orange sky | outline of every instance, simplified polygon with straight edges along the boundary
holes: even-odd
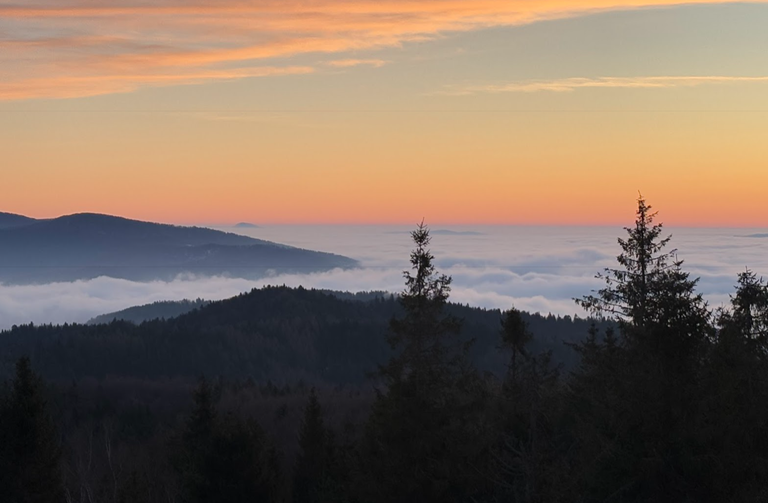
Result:
[[[623,224],[630,218],[639,189],[672,225],[766,227],[768,213],[762,189],[768,185],[768,34],[768,3],[635,1],[361,0],[173,2],[75,1],[12,3],[0,1],[0,202],[0,210],[45,217],[86,210],[150,220],[183,223],[304,223],[308,222],[413,223],[424,217],[433,223]]]

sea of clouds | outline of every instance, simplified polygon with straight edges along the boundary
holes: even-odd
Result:
[[[23,323],[85,322],[93,316],[155,301],[202,298],[212,300],[222,299],[268,284],[351,291],[383,290],[397,292],[403,289],[403,270],[409,267],[408,259],[412,245],[408,227],[386,226],[270,226],[251,229],[219,228],[298,247],[342,254],[359,260],[362,268],[311,274],[281,274],[279,270],[259,281],[220,277],[202,278],[183,274],[174,280],[142,283],[105,277],[84,281],[38,285],[0,285],[0,329]],[[560,314],[583,314],[573,300],[589,293],[602,284],[594,275],[605,268],[614,266],[619,252],[617,238],[626,234],[621,228],[597,227],[518,227],[496,226],[455,227],[433,226],[431,247],[439,271],[453,277],[451,300],[475,306],[506,309],[513,306],[527,311]],[[768,232],[758,229],[723,229],[681,228],[668,230],[673,236],[668,249],[677,249],[679,258],[685,260],[684,269],[700,279],[699,289],[714,308],[726,304],[738,274],[748,268],[768,277]]]

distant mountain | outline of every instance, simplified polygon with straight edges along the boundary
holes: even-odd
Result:
[[[0,229],[7,229],[25,226],[33,223],[38,220],[32,218],[20,215],[8,213],[0,212]]]
[[[259,226],[254,224],[245,222],[240,222],[242,223],[239,223],[234,226],[235,228],[246,229],[255,229],[259,228]]]
[[[48,220],[25,219],[16,215],[3,217],[6,227],[0,227],[0,283],[42,283],[56,281],[68,281],[106,276],[141,281],[172,279],[183,272],[205,276],[221,275],[254,279],[276,272],[310,272],[357,266],[355,261],[344,256],[301,249],[230,233],[205,228],[177,226],[145,222],[98,214],[76,214]]]

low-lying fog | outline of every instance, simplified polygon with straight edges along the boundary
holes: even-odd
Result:
[[[0,329],[27,322],[43,323],[84,322],[93,316],[159,300],[177,300],[188,298],[223,299],[266,284],[354,291],[375,290],[400,291],[403,286],[402,271],[407,268],[411,243],[408,226],[266,226],[257,228],[223,227],[219,229],[309,249],[338,253],[360,260],[362,269],[310,274],[281,274],[277,270],[271,277],[258,281],[229,278],[197,278],[185,274],[170,282],[140,283],[103,277],[88,281],[21,286],[0,285]],[[621,228],[569,227],[441,226],[432,226],[432,250],[440,271],[453,277],[452,301],[490,308],[516,307],[528,311],[561,314],[581,314],[572,299],[587,294],[602,284],[593,276],[605,267],[614,267],[619,248],[616,239],[625,234]],[[736,275],[748,267],[758,274],[768,275],[768,231],[756,229],[681,229],[668,229],[673,236],[669,249],[677,248],[688,272],[700,279],[699,288],[714,307],[726,303],[736,281]]]

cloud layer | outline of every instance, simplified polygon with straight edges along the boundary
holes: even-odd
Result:
[[[408,254],[411,244],[405,228],[329,226],[271,226],[237,232],[303,247],[348,254],[361,260],[365,267],[355,270],[338,270],[315,274],[277,274],[256,282],[230,278],[195,278],[187,275],[170,282],[138,283],[110,278],[32,286],[0,286],[0,329],[27,322],[44,323],[84,322],[93,316],[159,300],[180,300],[186,298],[223,299],[266,284],[297,286],[350,291],[385,290],[395,292],[403,289],[402,271],[408,267]],[[621,229],[601,228],[506,227],[456,228],[454,233],[433,236],[432,248],[439,270],[453,277],[452,301],[490,308],[518,308],[541,313],[575,314],[580,312],[572,299],[585,295],[602,284],[593,276],[605,267],[614,265],[618,249],[615,238],[622,234]],[[687,270],[700,279],[699,288],[714,307],[727,303],[738,273],[748,266],[759,274],[768,274],[768,240],[748,238],[756,232],[730,229],[680,229],[673,232],[672,245],[679,248]]]
[[[543,0],[534,2],[521,0],[210,0],[196,1],[160,0],[153,2],[134,0],[56,0],[13,2],[0,0],[0,99],[61,98],[130,91],[145,86],[198,83],[216,80],[312,72],[309,67],[277,64],[272,60],[305,54],[332,54],[364,51],[437,38],[446,33],[522,24],[601,11],[686,4],[730,3],[716,0]],[[343,67],[358,64],[379,65],[379,60],[364,58],[335,59]]]
[[[647,76],[645,77],[610,77],[588,78],[571,78],[536,81],[520,81],[501,84],[476,85],[472,86],[450,87],[442,94],[455,95],[466,95],[482,93],[537,92],[543,91],[556,92],[571,92],[579,89],[592,88],[614,88],[647,89],[686,87],[694,87],[704,85],[738,83],[768,83],[768,76]]]

